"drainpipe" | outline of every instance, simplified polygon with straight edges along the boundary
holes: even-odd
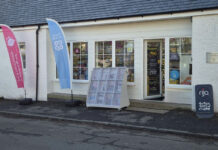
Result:
[[[38,83],[39,69],[39,35],[40,25],[38,25],[38,27],[36,31],[36,103],[38,100]]]

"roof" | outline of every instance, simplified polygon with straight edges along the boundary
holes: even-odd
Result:
[[[146,15],[161,14],[165,13],[182,12],[188,11],[218,8],[218,0],[0,0],[0,24],[6,24],[10,26],[20,26],[42,24],[46,23],[45,18],[51,18],[56,20],[61,23],[68,22],[76,22],[93,20],[115,18],[135,16]]]

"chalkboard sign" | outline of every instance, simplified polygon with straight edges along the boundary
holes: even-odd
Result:
[[[213,100],[213,92],[212,85],[204,84],[206,85],[196,85],[195,87],[195,91],[196,107],[196,115],[200,118],[209,118],[213,117],[214,113]]]
[[[124,67],[117,67],[115,68],[94,68],[92,72],[92,75],[89,88],[86,104],[87,107],[99,107],[114,108],[121,109],[121,108],[129,106],[129,100],[127,92],[127,87],[126,83],[127,79],[127,69]]]

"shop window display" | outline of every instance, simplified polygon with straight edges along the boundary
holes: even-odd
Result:
[[[103,41],[101,42],[96,42],[95,44],[96,60],[96,67],[104,67],[102,68],[112,67],[112,41]]]
[[[124,66],[128,68],[128,72],[127,81],[130,82],[134,82],[134,41],[132,40],[128,40],[130,41],[116,41],[115,51],[116,57],[116,67],[124,67]]]
[[[170,41],[170,54],[169,79],[170,84],[191,85],[192,66],[192,58],[191,42],[191,38],[171,38]]]
[[[73,44],[73,79],[78,80],[88,80],[88,43],[86,42],[76,42],[74,43]]]

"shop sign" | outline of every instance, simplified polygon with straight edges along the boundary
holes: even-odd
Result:
[[[213,117],[214,113],[213,102],[213,94],[212,85],[204,84],[206,85],[196,85],[195,87],[195,91],[196,107],[196,115],[200,118],[209,118]]]
[[[211,53],[207,52],[206,55],[206,62],[210,64],[218,64],[218,53],[215,52]]]

